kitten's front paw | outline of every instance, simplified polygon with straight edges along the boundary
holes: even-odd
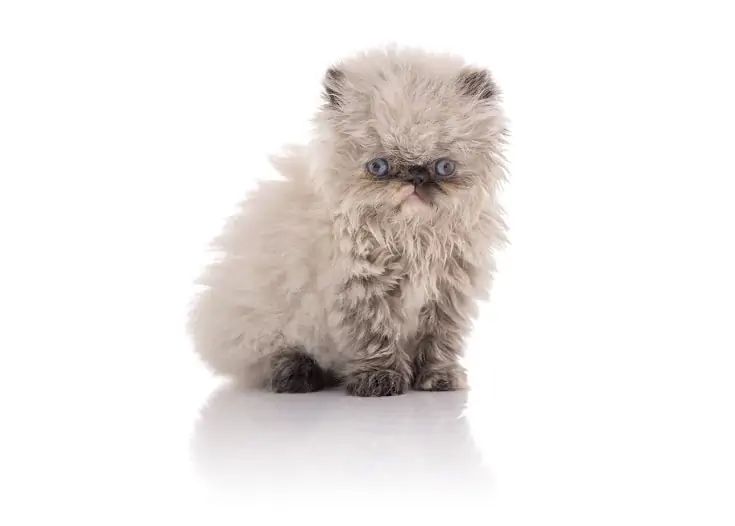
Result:
[[[418,390],[433,391],[445,391],[463,389],[467,388],[466,374],[463,369],[457,368],[448,369],[430,370],[419,373],[414,384],[414,388]]]
[[[306,393],[321,390],[327,383],[327,375],[313,358],[302,351],[296,350],[287,350],[272,357],[271,364],[271,374],[269,386],[272,391],[278,393]]]
[[[384,370],[369,371],[353,374],[347,377],[346,382],[346,390],[351,395],[365,397],[390,396],[403,394],[408,389],[408,381],[398,372],[386,369]]]

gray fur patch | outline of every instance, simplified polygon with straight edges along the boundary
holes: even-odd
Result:
[[[403,394],[408,389],[408,381],[400,373],[390,370],[376,370],[352,374],[346,379],[346,390],[350,395],[365,397],[390,396]]]
[[[489,72],[482,70],[470,70],[462,73],[459,78],[459,83],[462,93],[482,99],[489,99],[500,92],[491,78]]]
[[[414,383],[413,389],[429,391],[448,391],[466,388],[466,374],[458,365],[454,368],[450,368],[442,370],[425,370],[419,373]]]
[[[341,101],[340,89],[344,76],[343,72],[335,68],[331,68],[327,70],[324,81],[324,86],[325,90],[324,94],[329,106],[336,109],[340,107]]]
[[[278,393],[305,393],[320,390],[329,385],[334,383],[334,378],[323,370],[313,358],[300,349],[289,349],[274,355],[271,360],[271,373],[269,386],[272,391]]]

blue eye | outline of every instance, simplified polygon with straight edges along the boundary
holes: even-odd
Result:
[[[435,173],[440,177],[448,177],[452,175],[455,171],[456,166],[453,160],[446,159],[438,159],[435,164]]]
[[[367,163],[366,167],[368,172],[373,175],[377,177],[383,177],[389,174],[390,168],[390,164],[386,159],[382,158],[375,158]]]

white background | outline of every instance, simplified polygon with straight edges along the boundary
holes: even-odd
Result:
[[[288,524],[523,524],[735,524],[735,298],[733,125],[735,121],[732,18],[723,2],[349,2],[23,1],[0,3],[0,521],[4,524]],[[194,279],[207,257],[206,244],[257,178],[273,176],[267,158],[285,144],[307,140],[323,73],[331,63],[358,50],[392,42],[459,54],[492,70],[503,90],[512,130],[510,180],[504,192],[512,245],[502,253],[491,302],[483,306],[467,351],[473,389],[470,393],[420,394],[381,400],[350,399],[339,391],[298,396],[243,393],[220,385],[195,358],[183,326]]]

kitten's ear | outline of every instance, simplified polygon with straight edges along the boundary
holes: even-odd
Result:
[[[491,99],[499,95],[500,91],[487,70],[475,69],[466,69],[459,74],[458,81],[458,85],[461,93],[480,99],[480,100]]]
[[[326,100],[328,106],[334,109],[340,108],[342,101],[342,96],[344,73],[340,70],[335,68],[331,68],[327,70],[323,83],[324,85],[324,97]]]

